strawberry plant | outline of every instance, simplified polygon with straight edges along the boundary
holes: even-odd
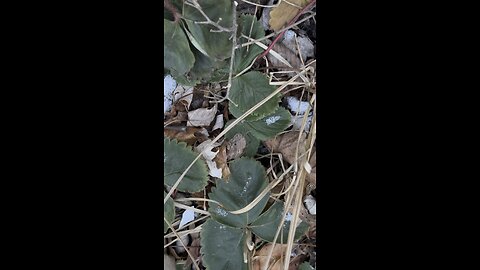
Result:
[[[204,258],[204,265],[209,269],[247,269],[246,255],[250,250],[249,244],[252,233],[264,240],[270,242],[274,241],[278,226],[281,226],[281,233],[276,239],[278,243],[286,243],[291,220],[283,219],[283,206],[282,202],[276,202],[265,211],[270,192],[266,193],[255,206],[241,214],[232,214],[231,212],[246,207],[260,195],[267,186],[266,172],[259,162],[249,158],[242,158],[230,163],[231,176],[228,182],[221,179],[216,182],[216,186],[208,196],[222,205],[211,204],[208,210],[212,217],[203,226],[201,235],[202,251]],[[304,223],[300,224],[295,233],[297,239],[303,234],[307,228]]]
[[[208,270],[235,269],[245,270],[254,269],[253,255],[258,248],[264,245],[287,245],[307,234],[310,225],[298,218],[298,212],[294,205],[303,197],[293,199],[295,192],[304,187],[305,175],[301,175],[274,192],[272,182],[278,177],[271,178],[257,156],[266,141],[274,139],[292,125],[292,115],[286,108],[279,105],[282,100],[282,94],[272,78],[260,69],[256,61],[264,56],[268,43],[264,27],[255,9],[254,14],[238,14],[237,2],[229,0],[164,0],[164,75],[175,80],[174,91],[178,84],[184,88],[180,94],[171,92],[172,109],[178,119],[169,119],[168,126],[172,123],[186,121],[186,126],[169,126],[171,136],[164,135],[164,247],[171,249],[170,253],[181,252],[181,247],[188,255],[188,260],[180,262],[183,269],[201,269],[199,264]],[[299,171],[309,167],[294,161],[288,169],[283,168],[283,174]],[[228,147],[235,147],[234,138],[246,145],[237,154],[228,156]],[[294,157],[304,163],[310,150],[296,146],[303,150]],[[198,234],[199,242],[188,247],[185,236]],[[197,116],[209,114],[206,121],[192,121],[194,114],[189,108],[195,108]],[[199,93],[208,98],[208,103],[198,97]],[[285,24],[280,19],[273,18],[277,25]],[[297,73],[297,81],[307,77]],[[198,247],[197,256],[193,251],[193,246]],[[305,262],[300,269],[309,269]],[[195,229],[186,227],[195,224]],[[188,206],[178,202],[189,202]],[[296,210],[296,218],[291,218]],[[184,194],[196,194],[189,197]],[[198,219],[199,214],[204,216]]]
[[[250,64],[259,56],[263,49],[253,43],[250,47],[242,47],[235,51],[236,45],[247,41],[246,37],[257,38],[263,38],[264,32],[260,23],[253,15],[241,15],[237,20],[234,3],[227,0],[207,0],[203,1],[183,1],[171,1],[176,8],[175,12],[182,18],[176,21],[170,21],[175,15],[167,13],[164,22],[164,69],[178,81],[185,85],[196,85],[201,83],[222,82],[227,82],[227,93],[225,98],[229,101],[229,111],[233,116],[238,118],[259,102],[272,93],[276,88],[269,84],[268,76],[256,71],[246,72]],[[275,135],[286,128],[290,122],[290,115],[278,110],[280,97],[276,95],[245,118],[245,124],[254,131],[254,136],[261,140]],[[269,123],[281,120],[278,124],[273,125]]]

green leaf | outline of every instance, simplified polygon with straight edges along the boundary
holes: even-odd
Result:
[[[254,136],[260,140],[266,140],[273,137],[279,133],[287,128],[290,124],[291,115],[287,110],[282,107],[278,107],[276,111],[272,114],[260,119],[256,121],[245,121],[244,124],[246,130],[250,130],[253,136]]]
[[[252,130],[248,129],[244,123],[239,123],[226,133],[225,138],[228,140],[232,138],[238,133],[242,134],[245,137],[246,141],[246,147],[243,156],[254,157],[257,152],[260,145],[260,140],[258,139],[253,135]],[[232,120],[228,122],[227,121],[226,127],[227,127],[234,121]]]
[[[171,225],[173,221],[175,216],[175,210],[174,203],[172,199],[173,198],[168,198],[167,202],[164,205],[164,216]],[[167,231],[169,228],[166,222],[164,220],[164,233],[167,232]],[[164,190],[164,198],[165,198],[167,194]]]
[[[176,80],[178,84],[180,84],[184,86],[194,86],[200,82],[199,80],[190,77],[189,73],[185,74],[180,74],[172,70],[170,73],[172,77]]]
[[[229,39],[231,33],[223,32],[212,32],[209,30],[216,29],[210,26],[201,24],[195,24],[195,22],[187,21],[186,22],[189,31],[191,35],[188,35],[189,39],[196,48],[203,53],[207,53],[207,56],[213,58],[217,60],[224,60],[230,57],[231,55],[232,42]]]
[[[198,22],[202,22],[206,19],[194,8],[185,4],[183,17],[190,33],[188,36],[193,45],[200,51],[208,56],[217,60],[225,60],[231,56],[232,42],[230,39],[231,32],[213,32],[209,31],[218,29],[208,24],[198,24]],[[216,22],[221,18],[219,25],[226,28],[230,28],[232,24],[232,2],[228,0],[204,0],[199,2],[202,9],[212,21]]]
[[[234,73],[238,73],[247,68],[258,55],[263,52],[262,48],[255,44],[240,48],[235,51],[234,65],[233,69]],[[254,39],[259,39],[265,36],[265,33],[262,26],[259,21],[257,21],[255,17],[251,15],[243,15],[239,17],[238,22],[239,27],[237,32],[250,37]],[[237,42],[238,45],[249,42],[248,38],[240,37]],[[251,26],[253,21],[253,27]]]
[[[251,71],[236,78],[232,79],[232,85],[228,96],[230,100],[229,107],[230,112],[237,118],[275,91],[275,87],[270,85],[267,77],[262,73],[255,71]],[[278,107],[279,95],[276,95],[264,104],[261,106],[245,119],[249,121],[253,120],[257,120],[267,115],[274,113]]]
[[[191,48],[195,56],[195,63],[189,74],[194,79],[205,83],[209,82],[216,70],[217,70],[227,63],[224,61],[217,61],[212,58],[206,56],[199,51],[195,48]]]
[[[172,13],[170,11],[165,8],[164,9],[164,19],[171,21],[174,21],[174,17]]]
[[[246,241],[246,234],[244,229],[231,228],[231,227],[221,224],[209,218],[202,226],[202,229],[200,234],[201,242],[201,248],[202,260],[205,267],[212,270],[248,270],[247,265],[243,260],[243,253]]]
[[[225,207],[214,204],[208,209],[213,219],[223,224],[234,227],[244,227],[256,219],[260,214],[264,208],[269,198],[269,192],[264,196],[257,205],[245,213],[237,215],[227,212],[238,210],[246,206],[250,203],[266,188],[268,184],[264,167],[257,160],[246,158],[241,158],[232,162],[229,167],[231,174],[228,182],[222,179],[217,180],[215,188],[212,188],[212,193],[209,194],[209,198],[218,202]]]
[[[185,264],[186,266],[185,262],[179,261],[178,260],[175,266],[176,267],[175,270],[184,270],[186,268]]]
[[[177,10],[181,15],[182,13],[182,9],[183,3],[182,1],[184,0],[170,0],[170,2]],[[167,19],[171,21],[174,21],[174,17],[172,13],[166,8],[164,8],[164,19]]]
[[[283,203],[279,202],[276,202],[264,213],[259,217],[254,222],[250,224],[249,228],[259,237],[269,242],[273,242],[278,227],[282,221],[283,215]],[[277,243],[287,243],[289,230],[290,226],[290,220],[283,220],[283,226],[282,230],[277,238]],[[295,231],[294,239],[296,240],[302,236],[306,231],[308,229],[308,225],[302,221],[297,227]]]
[[[171,21],[164,19],[164,69],[169,69],[170,71],[174,71],[178,74],[182,75],[189,71],[193,67],[195,59],[193,54],[190,49],[188,40],[178,23],[175,23]]]
[[[196,158],[197,154],[192,151],[190,147],[187,148],[187,144],[183,142],[177,143],[176,140],[171,141],[165,137],[164,142],[164,185],[173,186],[182,173],[186,170],[190,163]],[[178,186],[177,189],[184,192],[197,192],[203,189],[207,185],[208,177],[208,173],[206,165],[201,159],[198,159],[186,174]]]
[[[302,263],[299,267],[299,270],[314,270],[314,268],[307,262]]]

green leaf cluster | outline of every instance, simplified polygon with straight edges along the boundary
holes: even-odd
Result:
[[[167,138],[164,138],[164,185],[172,187],[181,175],[188,167],[192,161],[196,158],[196,155],[186,143],[182,142],[179,143],[175,140],[171,140]],[[187,172],[177,188],[179,190],[185,192],[196,192],[204,189],[207,184],[208,178],[208,173],[206,163],[199,159],[193,165]],[[171,223],[175,216],[175,210],[173,200],[169,197],[167,201],[164,205],[164,217]],[[168,229],[168,225],[164,222],[164,234]],[[164,192],[164,199],[168,193]]]
[[[209,269],[247,269],[242,257],[247,247],[248,236],[252,233],[266,241],[273,242],[278,226],[282,224],[281,233],[277,239],[277,243],[286,243],[291,221],[283,220],[283,204],[279,202],[274,203],[268,210],[264,211],[269,197],[269,192],[251,209],[245,213],[233,215],[230,211],[238,210],[250,204],[268,185],[265,169],[258,161],[248,158],[241,158],[232,162],[230,166],[231,175],[228,181],[219,179],[209,195],[210,199],[217,201],[220,205],[211,203],[208,210],[212,217],[202,226],[201,237],[201,242],[204,265]],[[296,240],[305,232],[308,226],[304,223],[300,223],[295,232]]]

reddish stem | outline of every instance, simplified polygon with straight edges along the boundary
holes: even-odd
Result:
[[[170,1],[171,0],[164,0],[164,7],[172,13],[174,17],[174,21],[175,23],[179,21],[181,16],[177,9]]]
[[[301,10],[300,11],[288,24],[287,27],[288,27],[295,23],[301,15],[311,8],[316,2],[316,0],[313,0]],[[262,54],[257,57],[257,60],[262,58],[268,54],[268,53],[278,41],[284,34],[287,30],[284,30],[277,36],[269,46]]]

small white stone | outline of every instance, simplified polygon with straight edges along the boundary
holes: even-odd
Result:
[[[316,215],[316,201],[314,197],[310,195],[309,195],[304,199],[305,206],[311,215]]]
[[[310,107],[309,102],[303,101],[299,101],[296,97],[290,96],[286,98],[288,105],[289,109],[294,113],[302,114],[303,115],[307,110]]]
[[[173,93],[176,87],[177,87],[177,83],[173,78],[171,75],[168,75],[164,77],[164,113],[170,111],[173,101],[174,98]]]

